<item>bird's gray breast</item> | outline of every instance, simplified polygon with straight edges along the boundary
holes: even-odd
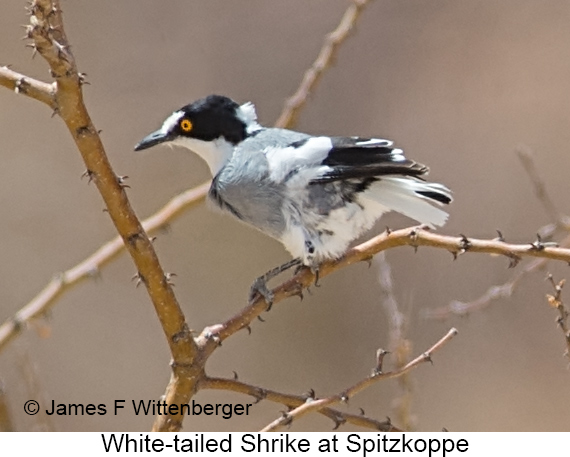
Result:
[[[275,238],[279,238],[285,228],[285,222],[282,211],[284,188],[283,184],[273,182],[270,178],[269,167],[263,150],[254,148],[246,149],[237,148],[229,161],[214,178],[210,191],[210,198],[221,208],[228,211],[241,220],[255,227],[265,233]]]

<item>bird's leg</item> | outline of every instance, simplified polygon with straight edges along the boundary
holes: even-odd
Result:
[[[250,290],[249,301],[251,304],[257,294],[261,295],[265,300],[267,304],[267,311],[270,310],[273,303],[274,296],[270,289],[267,286],[267,282],[281,273],[295,266],[301,266],[301,258],[296,258],[277,267],[267,272],[263,275],[257,278],[253,283]]]

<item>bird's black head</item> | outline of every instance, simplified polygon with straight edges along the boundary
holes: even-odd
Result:
[[[211,95],[187,105],[176,111],[165,120],[161,128],[144,138],[140,143],[136,145],[135,150],[146,149],[160,143],[186,138],[200,140],[207,142],[222,138],[233,145],[237,144],[245,139],[249,122],[255,122],[255,115],[253,111],[253,118],[248,118],[247,112],[242,112],[242,107],[228,97],[217,95]]]

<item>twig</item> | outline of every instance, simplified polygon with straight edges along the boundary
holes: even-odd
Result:
[[[556,207],[547,191],[545,183],[539,173],[534,160],[532,151],[528,146],[520,145],[515,151],[531,181],[537,198],[542,204],[551,221],[555,222],[559,228],[566,230],[570,228],[567,217],[563,216]]]
[[[315,88],[324,73],[331,65],[341,44],[346,40],[350,33],[354,28],[361,13],[370,0],[353,0],[352,4],[348,7],[337,28],[332,32],[327,35],[318,56],[314,62],[304,75],[301,83],[296,92],[286,101],[284,110],[280,115],[275,123],[276,127],[280,127],[287,128],[292,127],[296,124],[298,116],[305,104],[310,94]]]
[[[554,290],[554,295],[547,294],[547,298],[549,305],[558,310],[559,316],[556,321],[563,333],[566,345],[566,349],[563,356],[570,359],[570,331],[568,327],[568,321],[569,313],[564,304],[561,298],[562,290],[566,280],[561,280],[560,282],[556,283],[553,278],[552,274],[548,274],[546,279],[549,280]]]
[[[423,318],[443,320],[455,315],[464,316],[476,311],[482,310],[491,305],[494,301],[511,297],[516,288],[527,275],[545,267],[548,259],[536,259],[528,264],[509,281],[501,285],[491,287],[480,297],[470,302],[452,301],[449,305],[435,309],[422,311]],[[543,205],[547,213],[555,223],[547,224],[539,229],[537,236],[543,239],[550,239],[558,228],[567,231],[570,227],[568,217],[561,214],[557,209],[547,191],[545,181],[541,178],[534,161],[532,152],[527,146],[520,146],[515,151],[527,173],[533,185],[536,196]],[[566,248],[570,247],[570,235],[558,244]],[[499,233],[499,239],[503,236]]]
[[[395,378],[403,375],[422,363],[432,361],[431,357],[433,353],[439,350],[457,334],[457,330],[453,327],[449,332],[429,349],[425,352],[399,369],[383,373],[375,371],[372,375],[360,381],[339,394],[331,396],[326,398],[307,401],[302,405],[289,412],[284,414],[261,430],[263,432],[275,431],[284,426],[290,425],[292,421],[310,413],[318,411],[325,407],[336,403],[345,402],[360,392],[381,380]]]
[[[265,400],[281,404],[290,409],[298,407],[309,400],[307,396],[295,395],[287,394],[251,385],[234,379],[206,377],[199,382],[199,389],[209,389],[230,391],[237,392],[249,395],[255,398],[256,403],[262,400]],[[346,413],[330,408],[323,408],[318,412],[333,421],[335,430],[345,423],[347,423],[369,429],[381,431],[399,431],[388,421],[381,422],[367,417],[363,415],[359,415]]]
[[[411,356],[412,350],[412,342],[405,337],[406,327],[406,316],[401,311],[397,300],[394,293],[391,267],[386,257],[385,251],[374,257],[374,263],[378,271],[378,280],[383,296],[381,302],[387,316],[389,329],[388,335],[389,347],[390,352],[394,354],[397,368],[404,366]],[[392,403],[395,410],[395,417],[404,430],[412,430],[413,426],[411,413],[412,391],[412,380],[410,374],[406,374],[397,379],[400,387],[401,395],[393,400]]]
[[[57,105],[55,98],[56,87],[55,83],[49,84],[23,75],[11,70],[8,66],[0,67],[0,85],[14,91],[15,93],[25,95],[41,102],[49,106],[52,110],[56,109]]]

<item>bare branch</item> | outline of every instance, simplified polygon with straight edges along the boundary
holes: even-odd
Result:
[[[52,110],[56,108],[55,94],[56,88],[55,83],[49,84],[26,76],[11,70],[8,66],[0,67],[0,85],[14,91],[15,93],[25,95],[41,102],[49,106]]]
[[[372,375],[355,384],[339,394],[330,397],[308,401],[289,412],[284,414],[261,430],[263,432],[275,431],[284,426],[288,425],[293,421],[312,412],[318,411],[325,407],[336,403],[345,402],[349,399],[378,381],[386,379],[395,378],[403,375],[422,363],[431,361],[432,354],[439,350],[457,334],[457,330],[453,327],[449,332],[428,350],[408,363],[404,366],[398,369],[389,372],[381,373],[375,371]]]
[[[85,280],[98,276],[100,269],[108,264],[124,251],[125,246],[122,238],[118,236],[103,245],[83,261],[66,271],[55,276],[45,288],[13,316],[0,325],[0,351],[4,349],[10,341],[26,328],[30,321],[43,315],[52,307],[61,296],[75,285]],[[203,202],[210,183],[206,183],[177,195],[172,199],[161,209],[141,223],[146,233],[153,233],[170,222],[186,210]]]
[[[339,24],[335,30],[327,35],[323,45],[316,59],[309,69],[305,73],[301,83],[294,95],[287,100],[283,111],[276,121],[275,127],[290,128],[296,124],[298,116],[307,101],[310,94],[316,87],[320,79],[324,73],[332,64],[340,45],[346,40],[350,33],[354,28],[361,13],[370,0],[353,0],[352,4],[348,7]]]
[[[546,189],[545,183],[539,173],[534,160],[532,151],[528,146],[520,145],[515,151],[531,181],[537,198],[542,204],[551,221],[554,221],[558,227],[567,231],[570,227],[568,218],[562,215],[558,210]]]
[[[387,316],[389,329],[388,335],[389,347],[390,351],[395,355],[396,363],[396,367],[401,368],[411,356],[412,348],[412,342],[405,337],[407,320],[403,312],[401,311],[393,289],[393,281],[391,267],[386,257],[386,253],[382,252],[373,258],[378,271],[378,280],[383,296],[381,302]],[[413,430],[413,422],[411,413],[412,391],[412,379],[410,375],[406,374],[397,379],[402,394],[392,401],[397,421],[405,430]]]
[[[385,232],[350,250],[340,259],[324,263],[319,270],[319,277],[324,277],[340,269],[361,261],[368,261],[371,256],[386,250],[401,246],[411,246],[415,248],[425,246],[446,250],[456,255],[463,253],[478,253],[497,254],[507,257],[510,261],[528,256],[570,262],[570,249],[561,248],[548,246],[538,241],[531,243],[519,245],[506,243],[498,239],[484,240],[468,238],[464,236],[454,237],[435,234],[418,227],[412,227],[395,231]],[[235,316],[223,323],[216,326],[216,341],[212,341],[210,329],[205,330],[197,339],[198,346],[204,347],[206,354],[213,352],[219,343],[243,328],[247,328],[253,320],[268,308],[263,298],[258,298],[255,302],[245,308]],[[313,284],[316,276],[308,269],[304,268],[296,276],[272,290],[274,297],[273,306],[288,297],[298,295],[301,290]]]
[[[307,396],[286,394],[268,389],[262,388],[233,379],[205,377],[199,384],[199,389],[209,389],[230,391],[237,392],[249,395],[255,398],[256,403],[262,400],[265,400],[281,404],[290,409],[298,407],[308,401]],[[334,430],[346,423],[374,430],[383,431],[400,431],[391,425],[389,421],[381,422],[367,417],[363,415],[344,413],[335,409],[327,408],[323,408],[318,412],[334,421]]]

